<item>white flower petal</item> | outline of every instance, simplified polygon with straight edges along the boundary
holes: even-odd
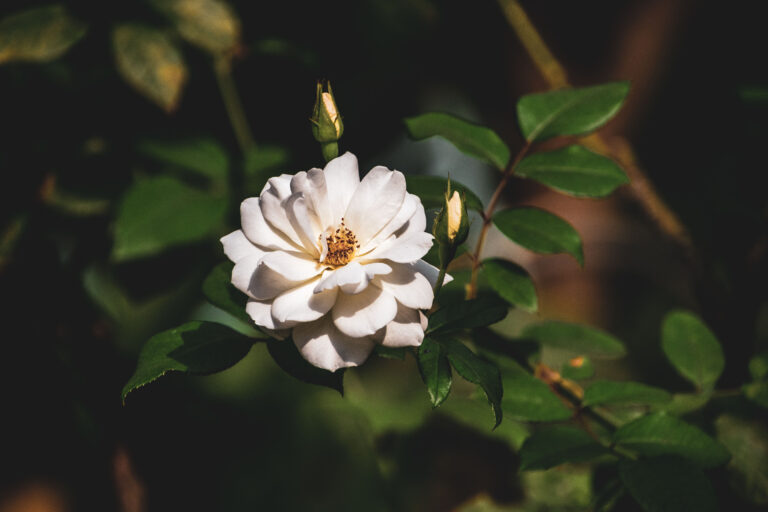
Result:
[[[401,305],[399,306],[397,314],[392,322],[378,332],[376,337],[381,345],[394,348],[421,345],[424,337],[425,323],[426,316],[418,310],[407,308]]]
[[[220,239],[225,254],[231,261],[236,262],[248,256],[262,256],[264,251],[256,247],[245,235],[242,230],[237,230],[225,236]]]
[[[296,174],[291,181],[291,189],[293,193],[301,192],[306,200],[307,207],[310,211],[317,218],[319,225],[318,227],[320,232],[324,232],[329,228],[336,226],[340,219],[334,219],[332,209],[328,197],[328,193],[325,175],[321,169],[314,168],[306,172],[303,171]]]
[[[439,273],[439,269],[423,260],[418,260],[412,264],[416,270],[425,276],[428,280],[433,289],[436,283]],[[443,285],[450,283],[453,279],[452,275],[446,274],[443,281]]]
[[[263,256],[259,255],[252,255],[241,259],[236,262],[231,273],[231,282],[236,288],[247,295],[252,298],[261,298],[254,294],[252,290],[254,275],[260,261]]]
[[[348,152],[343,155],[332,160],[326,165],[324,172],[327,189],[327,198],[331,215],[330,226],[334,227],[339,224],[347,209],[354,194],[360,183],[358,166],[358,162],[356,156]]]
[[[392,171],[382,166],[376,166],[363,179],[354,194],[344,216],[346,225],[356,236],[359,243],[364,245],[395,217],[403,204],[406,193],[406,184],[404,175],[398,171]]]
[[[237,263],[233,272],[233,284],[247,293],[253,298],[260,300],[271,299],[284,292],[295,287],[300,283],[307,281],[318,275],[322,272],[322,267],[315,261],[302,253],[277,251],[268,253],[263,256],[254,270],[245,291],[235,282],[235,275],[238,270],[238,265],[250,259],[248,258]],[[244,278],[240,277],[240,285],[244,284]]]
[[[406,194],[402,206],[395,217],[360,249],[359,253],[364,254],[375,248],[395,233],[398,237],[407,232],[414,231],[420,225],[418,221],[423,217],[423,226],[418,230],[423,232],[426,225],[426,218],[423,207],[419,198],[412,194]]]
[[[272,300],[260,301],[250,299],[246,305],[246,311],[253,320],[255,324],[270,332],[269,334],[285,337],[288,333],[283,330],[294,326],[298,322],[276,322],[271,314],[272,304]]]
[[[264,218],[272,229],[276,231],[294,245],[303,249],[304,245],[301,238],[296,231],[291,223],[286,210],[286,202],[291,196],[282,200],[276,196],[268,193],[260,196],[260,206]]]
[[[319,221],[314,214],[309,212],[303,193],[299,192],[284,200],[284,208],[288,218],[295,231],[299,237],[306,252],[316,258],[320,255],[318,245],[320,234]]]
[[[364,261],[379,259],[385,259],[400,263],[409,263],[418,260],[426,254],[433,245],[433,235],[425,232],[414,232],[398,237],[392,236],[387,240],[370,252],[359,258]]]
[[[369,286],[361,292],[353,295],[342,293],[338,295],[336,303],[331,311],[334,323],[341,332],[353,337],[361,337],[374,334],[392,320],[397,312],[397,302],[391,294],[375,286]]]
[[[265,220],[261,208],[259,198],[247,198],[241,204],[240,208],[242,229],[248,239],[253,243],[265,249],[296,250],[300,247],[289,239],[273,229]]]
[[[423,274],[417,271],[415,265],[405,264],[391,264],[392,271],[390,274],[378,276],[374,281],[374,284],[393,295],[400,304],[409,308],[422,309],[429,309],[432,305],[434,297],[433,292],[433,286]]]
[[[381,274],[389,274],[392,270],[389,265],[382,263],[374,263],[366,265],[353,261],[344,266],[331,270],[325,272],[322,279],[316,286],[314,290],[316,294],[321,291],[338,287],[345,293],[350,294],[357,294],[364,290],[375,276]]]
[[[317,280],[313,280],[287,291],[276,297],[272,305],[272,316],[278,323],[291,322],[308,322],[316,320],[327,313],[336,301],[337,289],[331,289],[316,293],[314,291]]]
[[[357,366],[363,363],[368,357],[373,349],[374,344],[370,337],[353,338],[342,333],[336,327],[327,315],[311,323],[300,324],[293,329],[293,339],[299,351],[306,360],[315,366],[332,371],[347,367]]]
[[[286,198],[291,195],[291,186],[290,186],[292,175],[286,174],[283,174],[269,179],[263,188],[260,195],[262,196],[266,193],[270,194],[281,200]]]

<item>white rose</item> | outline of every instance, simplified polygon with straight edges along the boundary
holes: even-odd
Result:
[[[242,230],[235,231],[221,239],[226,255],[235,263],[231,283],[249,297],[246,310],[255,323],[281,337],[290,334],[303,357],[313,365],[332,371],[364,363],[376,343],[389,347],[418,346],[423,340],[427,317],[419,310],[431,308],[438,270],[421,259],[432,246],[432,235],[425,232],[426,217],[420,198],[407,192],[404,174],[379,166],[375,167],[360,181],[356,156],[348,152],[328,163],[324,170],[316,169],[270,179],[258,198],[247,198],[241,205]]]

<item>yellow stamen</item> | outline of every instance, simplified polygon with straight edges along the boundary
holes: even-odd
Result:
[[[347,264],[353,257],[359,245],[353,232],[345,226],[342,218],[341,226],[326,237],[327,253],[323,261],[325,263],[334,266],[341,266]]]

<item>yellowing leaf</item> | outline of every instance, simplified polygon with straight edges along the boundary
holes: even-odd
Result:
[[[173,21],[182,37],[191,43],[200,47],[214,54],[221,54],[233,49],[239,42],[241,29],[240,21],[229,4],[219,0],[156,0],[155,5]]]
[[[86,30],[85,24],[71,17],[62,5],[54,5],[27,10],[13,14],[0,21],[0,64],[11,61],[36,61],[41,62],[53,60],[64,53],[85,34]]]

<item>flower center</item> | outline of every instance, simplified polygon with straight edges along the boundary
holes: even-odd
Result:
[[[323,261],[324,263],[335,266],[341,266],[346,264],[353,258],[356,249],[360,247],[353,232],[345,226],[344,219],[342,218],[340,227],[330,234],[326,236],[325,240],[327,247],[327,252]]]

